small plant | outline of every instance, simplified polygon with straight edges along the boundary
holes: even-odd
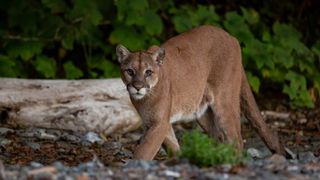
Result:
[[[187,158],[190,162],[199,166],[210,166],[220,164],[228,164],[228,163],[232,164],[240,162],[243,158],[242,154],[238,153],[233,145],[229,144],[222,144],[217,141],[198,131],[192,131],[192,132],[184,134],[182,140],[181,151],[179,155],[180,158]]]

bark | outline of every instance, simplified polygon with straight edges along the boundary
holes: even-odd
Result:
[[[94,80],[29,80],[9,78],[0,78],[0,120],[12,125],[31,126],[49,128],[66,129],[76,131],[93,131],[104,134],[123,133],[133,130],[139,127],[141,123],[140,118],[131,103],[125,87],[120,79]]]

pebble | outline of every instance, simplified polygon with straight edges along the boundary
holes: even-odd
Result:
[[[44,129],[39,129],[37,133],[36,132],[36,136],[38,139],[45,140],[55,140],[53,141],[60,139],[55,135],[47,133]]]
[[[33,168],[40,168],[44,166],[44,165],[38,162],[32,161],[31,163],[30,161],[30,166]]]
[[[63,140],[75,143],[80,143],[81,140],[79,136],[78,138],[78,136],[67,133],[62,133],[61,137],[60,135],[61,140]]]
[[[5,136],[6,134],[10,132],[11,133],[15,132],[13,131],[15,130],[3,127],[0,127],[0,134],[1,136]]]
[[[295,159],[297,158],[297,155],[289,149],[290,148],[285,147],[285,150],[287,154],[289,157],[286,158]]]
[[[301,163],[306,163],[313,162],[317,161],[317,159],[312,152],[308,151],[309,152],[302,152],[298,153],[298,158]]]
[[[255,159],[257,158],[261,159],[259,158],[262,158],[261,152],[258,150],[254,148],[248,148],[247,150],[247,154],[251,157]]]
[[[156,164],[156,162],[155,161],[151,161],[135,160],[129,160],[125,166],[123,167],[126,168],[141,168],[145,170],[152,169],[150,168]]]
[[[12,142],[11,140],[4,138],[0,138],[0,146],[3,147],[4,147]]]
[[[40,148],[40,144],[39,143],[31,142],[27,141],[26,143],[25,141],[25,145],[33,149],[34,150],[39,150]]]
[[[272,155],[272,156],[267,159],[272,162],[274,164],[278,165],[287,163],[287,161],[285,157],[281,155],[275,154]]]
[[[165,170],[164,173],[165,176],[171,176],[169,177],[179,178],[181,176],[180,173],[173,171],[169,170]]]
[[[89,132],[85,134],[81,139],[81,144],[85,145],[96,143],[102,144],[104,142],[103,139],[100,138],[99,135],[94,132]]]

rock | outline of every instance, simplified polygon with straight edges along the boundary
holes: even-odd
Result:
[[[133,155],[132,151],[129,150],[123,147],[122,147],[120,151],[119,151],[115,153],[121,157],[125,158],[130,157],[134,156]]]
[[[103,147],[104,148],[108,150],[120,150],[122,145],[120,142],[113,141],[115,142],[104,142]]]
[[[151,161],[135,160],[129,160],[125,166],[123,167],[126,168],[142,168],[143,170],[147,170],[152,169],[150,168],[156,164],[156,162],[155,161]]]
[[[301,163],[306,163],[313,162],[317,161],[317,159],[313,153],[309,151],[307,152],[301,152],[298,154],[298,158]]]
[[[59,161],[57,161],[52,164],[58,171],[60,171],[65,169],[65,166]]]
[[[54,141],[59,139],[56,135],[50,134],[49,134],[44,130],[46,129],[39,129],[35,135],[38,139],[45,140],[54,140]]]
[[[24,130],[19,130],[17,131],[17,135],[22,136],[20,137],[24,137],[31,138],[37,136],[35,134],[36,132],[32,129],[28,128],[30,129]]]
[[[44,166],[42,164],[38,162],[32,161],[31,163],[30,161],[30,166],[34,168],[40,168]]]
[[[247,150],[247,154],[251,157],[255,159],[257,158],[261,159],[259,158],[262,158],[261,152],[258,150],[254,148],[248,148]]]
[[[5,136],[6,134],[10,132],[11,133],[15,132],[13,131],[15,130],[3,127],[0,127],[0,136]]]
[[[46,133],[54,135],[58,137],[61,137],[62,133],[63,133],[62,130],[54,129],[48,129],[47,128]]]
[[[11,140],[4,138],[0,138],[0,146],[3,147],[4,147],[12,142]]]
[[[162,157],[166,157],[168,155],[166,151],[163,147],[161,147],[158,152],[157,155],[158,156]]]
[[[38,173],[33,175],[28,176],[28,179],[37,180],[48,180],[55,179],[53,174],[48,172],[40,172],[42,173]]]
[[[285,155],[290,156],[286,158],[295,159],[297,158],[296,154],[292,152],[289,148],[285,147],[285,150],[287,154]]]
[[[61,138],[60,136],[61,140],[63,140],[68,141],[76,143],[80,143],[81,140],[79,136],[78,138],[78,136],[67,133],[62,133]]]
[[[87,143],[93,144],[91,143],[96,143],[96,142],[100,144],[101,142],[101,144],[103,143],[103,139],[100,138],[99,135],[94,132],[90,132],[86,133],[81,139],[81,143],[84,145],[87,145]]]
[[[299,166],[295,165],[291,165],[287,167],[287,170],[291,172],[298,173],[300,170]]]
[[[267,159],[270,161],[271,161],[271,163],[278,165],[287,163],[287,161],[285,157],[281,155],[275,154],[272,155],[272,156]]]
[[[180,173],[174,171],[168,170],[166,170],[163,172],[165,176],[169,177],[178,178],[181,176]]]
[[[34,150],[39,150],[40,148],[40,144],[39,143],[31,142],[27,141],[26,143],[25,141],[25,145],[33,149]]]

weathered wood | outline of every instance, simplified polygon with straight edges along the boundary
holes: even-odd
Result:
[[[141,122],[139,117],[131,103],[125,87],[120,79],[94,80],[29,80],[9,78],[0,78],[0,109],[2,121],[4,120],[8,123],[14,125],[32,126],[50,128],[67,129],[75,131],[93,131],[106,134],[117,133],[123,133],[135,129],[140,126]]]

